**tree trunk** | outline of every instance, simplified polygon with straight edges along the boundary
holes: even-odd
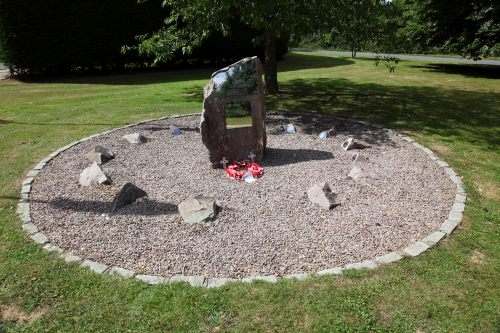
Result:
[[[264,76],[265,80],[266,92],[270,94],[277,94],[279,91],[278,87],[277,74],[277,50],[276,35],[271,31],[266,31],[265,36],[265,53]]]

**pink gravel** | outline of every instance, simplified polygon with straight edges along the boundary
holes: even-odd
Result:
[[[168,277],[177,274],[219,277],[245,277],[253,275],[308,273],[365,260],[404,248],[438,228],[448,215],[454,199],[455,186],[442,169],[421,150],[385,130],[349,121],[322,116],[268,116],[268,147],[265,159],[260,163],[265,169],[264,176],[252,184],[229,179],[221,169],[212,169],[198,130],[199,116],[155,121],[110,133],[76,145],[53,159],[35,179],[30,197],[32,220],[53,244],[85,258],[143,273]],[[185,224],[177,212],[177,205],[183,200],[198,195],[213,196],[222,209],[214,221],[198,225]],[[78,183],[79,174],[91,164],[84,157],[97,143],[111,149],[117,157],[101,167],[112,180],[112,185],[81,187]],[[101,214],[108,213],[114,196],[126,182],[131,182],[148,192],[148,198],[122,209],[108,220]],[[306,192],[312,185],[326,180],[342,204],[329,212],[309,202]],[[370,160],[366,167],[380,176],[374,185],[363,185],[346,178],[352,166],[351,157],[356,151]],[[371,148],[345,152],[339,147],[348,136],[370,143]],[[148,142],[141,145],[132,145],[121,140],[122,135],[137,132],[147,136]],[[291,122],[297,127],[297,134],[285,134],[278,128]],[[332,127],[336,128],[334,136],[321,141],[317,134]],[[183,129],[183,134],[174,138],[169,129],[170,124]]]

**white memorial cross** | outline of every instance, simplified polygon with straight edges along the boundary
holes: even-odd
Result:
[[[257,156],[252,152],[250,152],[250,154],[248,156],[253,164],[254,161],[254,158]]]
[[[219,162],[222,164],[224,169],[228,168],[227,167],[227,163],[229,162],[224,156],[223,159]]]

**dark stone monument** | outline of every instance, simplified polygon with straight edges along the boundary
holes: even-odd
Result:
[[[208,149],[210,162],[214,168],[222,167],[221,160],[226,159],[230,161],[246,159],[252,152],[256,162],[262,159],[266,146],[266,134],[264,98],[264,89],[262,81],[262,67],[258,57],[250,57],[241,60],[212,74],[211,79],[204,91],[204,101],[200,129],[203,143]]]

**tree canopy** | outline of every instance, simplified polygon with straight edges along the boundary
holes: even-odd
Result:
[[[434,50],[438,52],[458,54],[475,59],[500,53],[500,2],[496,0],[459,0],[451,2],[444,0],[405,0],[404,20],[408,23],[402,29],[401,35],[405,37],[407,43],[412,43],[425,53]]]
[[[458,0],[453,2],[445,0],[392,0],[391,2],[383,0],[338,0],[336,8],[331,16],[326,30],[319,30],[303,38],[298,44],[350,50],[355,57],[356,51],[388,52],[399,53],[434,53],[457,54],[470,58],[477,59],[483,57],[500,55],[500,2],[492,0]]]
[[[189,52],[215,31],[220,31],[226,34],[230,34],[229,23],[236,18],[252,28],[261,32],[259,39],[264,40],[265,50],[264,68],[267,93],[278,93],[276,51],[277,39],[284,34],[312,31],[325,21],[321,17],[329,12],[330,2],[315,0],[288,0],[260,1],[254,0],[246,1],[224,0],[215,1],[205,0],[165,0],[163,5],[170,9],[170,15],[165,21],[165,27],[151,34],[140,38],[139,52],[155,56],[158,61],[166,60],[180,49],[184,52]]]

